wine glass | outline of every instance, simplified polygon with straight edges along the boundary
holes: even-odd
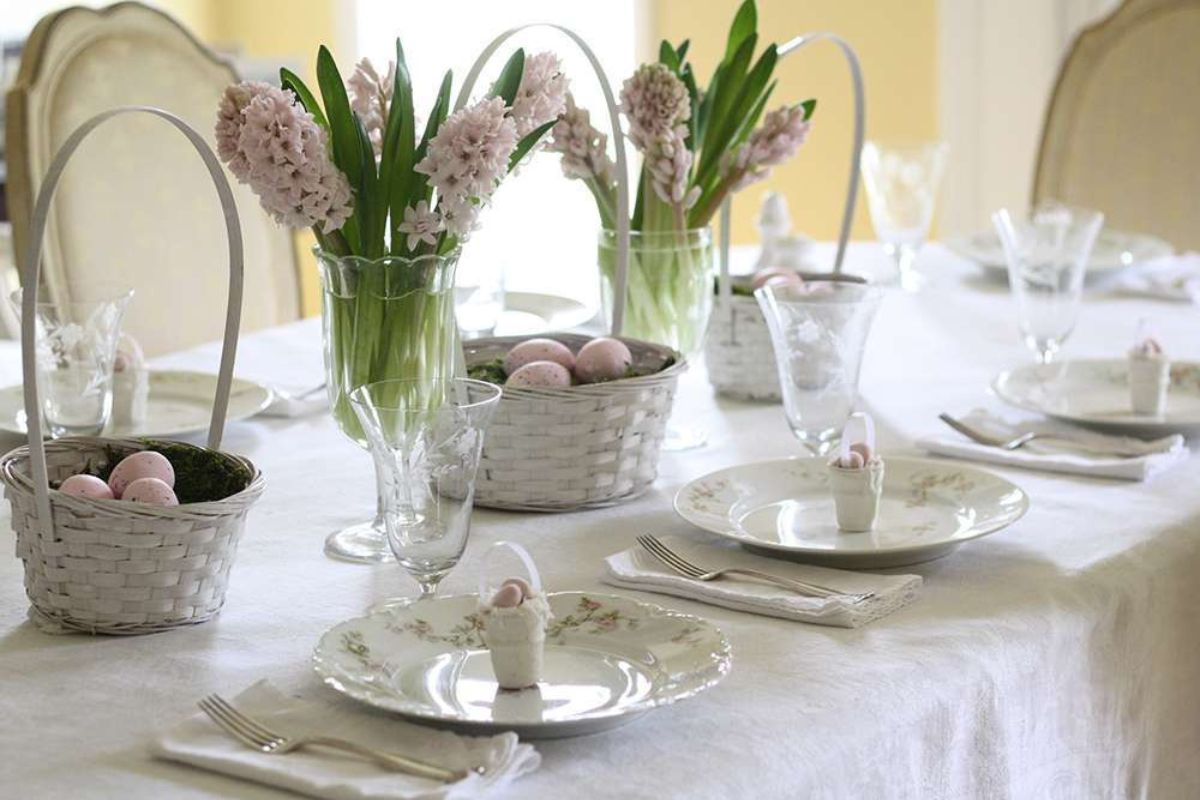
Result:
[[[1019,218],[1006,209],[997,210],[992,219],[1005,253],[1011,291],[1017,306],[1020,330],[1026,345],[1035,352],[1040,363],[1049,363],[1073,330],[1077,319],[1086,265],[1104,218],[1101,212],[1049,202],[1038,206],[1028,218]]]
[[[388,545],[398,562],[419,582],[421,599],[433,598],[438,584],[456,564],[464,551],[469,533],[476,478],[486,428],[501,398],[500,387],[468,378],[436,381],[390,380],[366,384],[350,393],[350,401],[365,433],[375,464]]]
[[[857,402],[860,370],[867,337],[880,300],[879,289],[848,280],[813,280],[798,286],[764,286],[754,293],[767,322],[775,355],[786,417],[795,437],[815,455],[824,455],[832,449]]]
[[[885,145],[871,140],[864,144],[861,163],[873,226],[886,251],[895,260],[899,283],[904,290],[919,289],[924,279],[915,268],[916,255],[927,238],[932,219],[936,197],[946,162],[949,146],[944,142],[930,142],[902,145]]]

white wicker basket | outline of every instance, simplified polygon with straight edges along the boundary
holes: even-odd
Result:
[[[218,451],[227,411],[241,308],[243,258],[241,233],[234,198],[218,161],[198,133],[172,114],[148,107],[122,107],[97,115],[71,134],[52,161],[36,201],[29,254],[24,264],[22,329],[24,395],[30,444],[0,457],[0,476],[10,500],[18,555],[24,561],[26,590],[33,607],[32,616],[44,630],[118,634],[150,633],[205,621],[218,613],[224,602],[226,583],[247,512],[263,491],[263,477],[247,459]],[[210,172],[223,207],[229,242],[230,285],[223,350],[207,448],[178,442],[74,437],[43,443],[34,349],[35,315],[43,233],[51,198],[68,160],[85,136],[106,120],[128,112],[146,112],[167,120],[191,141]],[[165,507],[70,496],[52,489],[50,485],[79,472],[101,473],[127,453],[150,448],[162,449],[169,458],[204,453],[221,466],[232,493],[224,499]]]
[[[711,318],[705,346],[705,359],[710,382],[719,394],[737,399],[778,402],[781,398],[778,375],[772,343],[766,323],[755,298],[734,294],[718,305]]]
[[[656,371],[645,376],[561,389],[505,389],[498,408],[488,427],[477,482],[475,501],[477,505],[514,510],[559,511],[608,505],[631,499],[645,491],[656,478],[659,453],[679,376],[687,366],[676,352],[664,346],[622,338],[631,350],[636,368]],[[502,337],[468,341],[465,346],[468,365],[491,362],[525,337]],[[555,333],[550,336],[577,351],[590,337]]]
[[[721,254],[716,303],[711,318],[705,350],[706,363],[710,382],[718,394],[739,399],[781,401],[778,373],[768,328],[754,297],[733,295],[729,253],[731,240],[731,199],[727,199],[721,209]],[[853,48],[838,36],[827,33],[813,33],[800,36],[784,44],[778,52],[781,58],[814,41],[831,41],[842,50],[850,70],[855,97],[854,138],[850,154],[849,177],[842,221],[832,274],[816,277],[836,279],[841,273],[856,203],[865,117],[865,98],[859,62]]]

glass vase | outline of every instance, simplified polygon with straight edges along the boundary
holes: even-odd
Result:
[[[711,227],[689,230],[631,232],[624,319],[621,335],[673,347],[691,363],[700,355],[713,305],[715,257]],[[617,231],[606,229],[600,232],[598,254],[605,314],[611,328],[617,264],[618,240]],[[683,450],[704,445],[705,432],[672,424],[668,428],[664,445],[665,450]]]
[[[459,251],[442,256],[364,258],[359,256],[338,256],[316,249],[321,279],[324,358],[331,411],[342,433],[366,451],[369,447],[368,439],[350,401],[350,394],[360,386],[390,380],[436,382],[454,378],[459,345],[454,313],[454,283]],[[394,560],[387,542],[382,507],[377,503],[375,519],[334,532],[326,539],[326,554],[349,561],[372,563]]]

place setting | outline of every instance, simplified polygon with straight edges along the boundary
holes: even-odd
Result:
[[[984,181],[989,138],[966,147],[952,124],[896,126],[885,102],[867,119],[866,98],[894,94],[876,42],[867,60],[835,29],[774,41],[779,5],[743,0],[716,29],[665,6],[633,28],[660,44],[646,57],[614,59],[630,28],[623,7],[578,13],[578,24],[489,25],[499,12],[478,8],[482,48],[401,23],[391,7],[339,9],[356,33],[250,64],[219,57],[168,14],[133,3],[52,12],[33,32],[8,100],[19,289],[8,296],[21,350],[21,384],[0,389],[0,428],[25,442],[0,458],[15,557],[0,587],[16,715],[37,721],[45,741],[12,735],[12,787],[21,796],[228,796],[264,791],[335,800],[496,797],[1005,796],[1172,794],[1151,729],[1188,753],[1196,737],[1156,722],[1163,696],[1190,719],[1188,578],[1196,564],[1193,439],[1200,434],[1200,363],[1189,329],[1197,256],[1174,229],[1046,179],[1045,154],[1084,152],[1043,143],[1032,202],[989,211],[991,231],[947,237],[1000,192]],[[180,326],[141,327],[171,262],[90,275],[64,232],[119,195],[122,221],[216,224],[220,299],[171,297]],[[27,159],[26,111],[58,107],[39,62],[64,51],[138,75],[202,67],[169,93],[104,92],[114,103],[85,103]],[[851,79],[843,103],[810,97],[784,68],[827,48]],[[164,353],[199,313],[222,321],[220,341]],[[1008,292],[974,291],[961,259],[1007,281]],[[190,271],[207,261],[187,229],[173,242]],[[852,241],[861,196],[876,240]],[[811,167],[836,140],[836,181]],[[80,735],[79,720],[105,720],[105,736]],[[956,120],[957,88],[947,82],[944,115]],[[173,203],[157,191],[167,153]],[[537,208],[509,185],[540,186]],[[914,13],[891,20],[906,41]],[[294,385],[249,379],[286,373]]]

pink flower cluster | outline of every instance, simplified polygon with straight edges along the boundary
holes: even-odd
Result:
[[[699,187],[687,188],[694,155],[686,146],[686,121],[691,113],[689,96],[683,83],[666,65],[655,63],[643,65],[624,83],[621,93],[621,108],[629,121],[629,138],[644,155],[653,190],[663,202],[685,208],[695,203],[699,196]]]
[[[364,57],[356,66],[354,72],[347,82],[352,110],[361,118],[377,156],[381,153],[383,136],[390,107],[396,72],[395,62],[389,62],[386,72],[382,78],[370,60]]]
[[[551,132],[551,138],[547,146],[547,151],[561,153],[563,173],[569,178],[598,181],[603,187],[611,186],[615,181],[615,166],[607,153],[607,136],[591,125],[589,112],[575,104],[574,97],[568,94],[566,98],[566,109]]]
[[[473,229],[480,209],[484,206],[508,170],[508,164],[518,142],[517,126],[501,98],[492,97],[484,99],[449,116],[429,143],[427,155],[413,167],[416,172],[427,175],[438,196],[438,209],[448,232],[463,242]]]
[[[805,111],[801,105],[782,107],[768,113],[759,128],[755,130],[734,158],[734,171],[740,174],[733,187],[735,191],[767,177],[772,167],[783,163],[792,157],[806,138],[811,124],[805,120]]]
[[[539,127],[559,117],[565,108],[568,85],[568,80],[562,71],[560,59],[553,52],[541,52],[525,58],[521,83],[511,105],[509,113],[515,124],[518,138],[525,137]]]
[[[239,182],[248,184],[258,196],[263,207],[280,223],[293,227],[318,227],[326,233],[339,229],[353,212],[353,196],[345,175],[332,163],[328,153],[326,133],[297,102],[294,93],[260,82],[244,82],[227,88],[220,102],[215,133],[218,153]]]

